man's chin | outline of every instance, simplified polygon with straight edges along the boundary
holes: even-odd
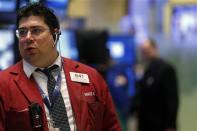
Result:
[[[23,58],[29,63],[32,65],[37,65],[38,62],[39,64],[41,60],[38,56],[34,55],[33,55]]]

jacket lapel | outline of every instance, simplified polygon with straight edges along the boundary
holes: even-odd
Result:
[[[27,77],[23,70],[22,63],[21,61],[15,68],[13,72],[10,72],[16,74],[15,81],[15,82],[17,85],[17,86],[21,92],[25,97],[30,104],[33,102],[36,102],[41,104],[42,102],[42,98],[39,91],[37,87],[37,85],[33,78],[32,77],[28,78]]]

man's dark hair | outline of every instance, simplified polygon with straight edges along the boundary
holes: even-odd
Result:
[[[55,28],[60,29],[60,27],[58,19],[55,15],[53,10],[39,3],[33,3],[35,4],[30,4],[23,7],[18,10],[17,17],[17,28],[19,25],[19,23],[21,19],[25,17],[36,16],[40,16],[44,18],[44,22],[48,25],[49,28],[52,33]]]

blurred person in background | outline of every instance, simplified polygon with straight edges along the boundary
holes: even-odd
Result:
[[[120,125],[116,113],[110,93],[104,80],[98,72],[94,69],[78,62],[65,58],[61,57],[61,53],[58,52],[56,47],[60,34],[61,35],[59,22],[52,10],[40,4],[30,4],[20,9],[17,15],[17,34],[19,41],[19,48],[22,60],[5,70],[0,72],[0,131],[47,131],[121,131]]]
[[[142,77],[142,72],[141,68],[137,68],[139,72],[135,72],[139,74],[140,74],[141,78],[137,82],[137,103],[138,107],[136,108],[137,112],[138,126],[138,131],[177,131],[177,123],[178,101],[179,103],[178,94],[178,89],[176,73],[174,67],[167,62],[161,58],[159,56],[155,41],[152,39],[146,39],[140,46],[140,51],[143,59],[146,64],[145,65],[145,69]]]

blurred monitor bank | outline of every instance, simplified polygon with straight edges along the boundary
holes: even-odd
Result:
[[[184,5],[176,5],[172,7],[171,25],[171,33],[175,41],[183,41],[183,40],[188,43],[191,43],[195,41],[195,37],[197,36],[197,4],[188,4]]]
[[[14,40],[14,34],[12,30],[8,29],[0,29],[0,35],[1,39],[0,42],[1,40],[0,45],[0,70],[5,69],[9,66],[13,64],[14,62],[14,54],[13,50]]]
[[[16,5],[16,0],[0,0],[0,12],[10,12],[15,11]]]

